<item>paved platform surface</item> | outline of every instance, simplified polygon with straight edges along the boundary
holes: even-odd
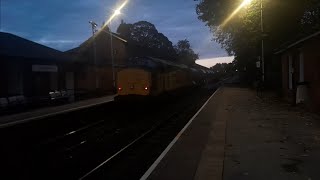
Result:
[[[9,126],[33,120],[40,119],[46,117],[53,116],[59,114],[77,110],[90,107],[109,102],[114,100],[115,95],[109,95],[111,96],[106,96],[102,97],[83,100],[72,103],[56,106],[42,108],[26,112],[19,113],[0,117],[0,128]]]
[[[155,168],[150,171],[148,176],[143,176],[153,180],[207,180],[209,179],[216,180],[311,180],[320,179],[319,163],[320,161],[320,121],[319,116],[302,110],[298,107],[292,107],[272,96],[257,97],[255,91],[244,88],[230,87],[223,87],[212,97],[201,111],[193,120],[191,124],[182,134],[178,134],[179,138],[158,163],[153,165]]]

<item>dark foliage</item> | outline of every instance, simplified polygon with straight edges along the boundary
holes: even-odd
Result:
[[[195,63],[195,60],[199,59],[199,55],[195,53],[191,47],[190,42],[186,39],[184,40],[182,40],[178,41],[177,45],[174,46],[175,52],[176,50],[178,60],[179,62],[184,64],[191,65]]]
[[[137,56],[138,55],[150,56],[168,59],[173,60],[177,57],[173,47],[172,43],[166,36],[159,32],[153,24],[149,22],[145,21],[140,21],[133,24],[128,24],[122,21],[117,30],[120,35],[129,41],[133,49],[133,55]]]
[[[253,65],[261,53],[261,43],[262,37],[265,41],[265,53],[266,61],[268,61],[276,49],[280,48],[282,44],[294,41],[320,29],[320,2],[316,0],[263,0],[263,10],[264,32],[261,32],[260,10],[261,0],[252,0],[251,4],[241,9],[228,23],[221,27],[221,25],[229,16],[244,0],[201,0],[197,6],[196,11],[200,20],[206,23],[210,28],[214,35],[214,39],[231,55],[235,55],[235,62],[239,70]]]

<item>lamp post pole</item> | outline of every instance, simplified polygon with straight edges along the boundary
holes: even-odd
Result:
[[[109,24],[110,26],[110,32],[109,32],[110,34],[111,54],[112,73],[112,77],[114,92],[116,92],[116,87],[115,74],[115,70],[114,55],[113,44],[112,40],[113,36],[111,29],[111,27],[112,19],[118,15],[122,14],[121,13],[121,9],[128,3],[128,0],[124,0],[124,1],[114,12],[109,19],[105,24],[105,25]]]
[[[262,81],[264,84],[265,78],[265,64],[264,49],[264,30],[263,15],[263,0],[260,0],[261,4],[261,11],[260,9],[261,13],[261,38],[262,36],[261,43],[261,60],[262,76]]]
[[[95,87],[97,91],[98,87],[98,81],[97,66],[96,51],[96,44],[95,35],[97,24],[93,21],[89,21],[90,25],[91,23],[92,29],[93,45],[93,49],[94,53],[93,51],[94,59],[94,68],[95,70],[94,69],[95,75]]]
[[[108,34],[109,34],[110,38],[110,44],[111,56],[111,60],[112,74],[112,78],[114,91],[116,90],[115,73],[115,68],[114,57],[113,42],[112,37],[113,37],[111,29],[109,27],[109,31],[102,30],[100,31]],[[110,26],[110,23],[109,24]]]
[[[113,37],[111,29],[112,20],[110,20],[110,29],[109,27],[110,31],[109,30],[110,34],[110,39],[111,53],[111,57],[112,71],[112,75],[113,87],[114,89],[112,90],[116,91],[116,87],[115,76],[115,69],[114,58],[113,43]]]

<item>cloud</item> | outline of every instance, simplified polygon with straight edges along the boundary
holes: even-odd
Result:
[[[74,47],[80,44],[91,36],[91,28],[88,21],[93,20],[100,25],[110,16],[119,0],[110,0],[106,1],[96,0],[80,0],[76,1],[56,0],[52,1],[48,0],[35,0],[29,1],[11,0],[1,2],[2,8],[1,16],[2,24],[2,29],[15,34],[34,41],[40,42],[51,47],[62,50],[66,50]],[[207,58],[223,56],[227,56],[226,50],[221,49],[220,45],[212,41],[212,34],[209,29],[205,24],[198,20],[195,10],[195,7],[198,2],[182,0],[164,0],[160,1],[152,0],[131,0],[123,10],[121,16],[115,18],[111,26],[114,32],[122,19],[129,23],[133,23],[141,20],[145,20],[155,24],[158,30],[166,36],[174,43],[180,40],[188,38],[194,50],[199,53],[201,58]]]
[[[55,39],[47,39],[43,38],[41,39],[34,42],[36,42],[40,44],[42,44],[49,47],[62,51],[64,51],[68,49],[70,49],[70,47],[76,47],[82,41],[76,40],[71,40],[59,39],[61,40]]]
[[[66,44],[64,43],[68,44],[73,43],[77,43],[80,41],[68,40],[48,40],[42,39],[38,41],[36,41],[36,42],[44,44],[52,44],[61,43]]]
[[[196,3],[192,1],[187,2],[183,0],[169,1],[171,0],[155,1],[151,1],[137,0],[132,2],[128,8],[128,14],[132,13],[137,16],[125,16],[124,18],[128,23],[132,23],[140,20],[144,20],[152,22],[157,28],[161,32],[169,38],[174,44],[178,42],[178,40],[186,39],[187,38],[190,42],[195,52],[199,53],[201,58],[209,58],[214,57],[227,56],[226,51],[222,49],[220,45],[213,41],[212,40],[213,36],[208,27],[203,23],[198,20],[195,10]]]
[[[209,68],[213,66],[218,63],[229,63],[233,61],[234,60],[234,56],[231,56],[227,57],[219,57],[215,58],[203,59],[197,60],[196,63],[198,64]]]

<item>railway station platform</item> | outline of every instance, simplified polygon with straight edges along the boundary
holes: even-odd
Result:
[[[91,107],[110,102],[114,100],[115,95],[108,95],[110,96],[105,96],[101,97],[88,99],[74,102],[72,103],[55,106],[52,106],[33,110],[26,112],[19,113],[10,115],[0,116],[0,128],[10,126],[17,124],[48,117],[60,114],[78,110]]]
[[[206,180],[210,179],[215,180],[242,180],[257,179],[261,180],[280,179],[289,179],[293,180],[304,179],[308,180],[315,179],[320,179],[317,166],[320,159],[320,119],[318,115],[309,112],[303,111],[296,107],[293,107],[281,101],[272,95],[264,95],[258,98],[255,91],[246,88],[232,87],[222,87],[216,91],[198,112],[180,132],[145,173],[140,179],[145,180]]]

